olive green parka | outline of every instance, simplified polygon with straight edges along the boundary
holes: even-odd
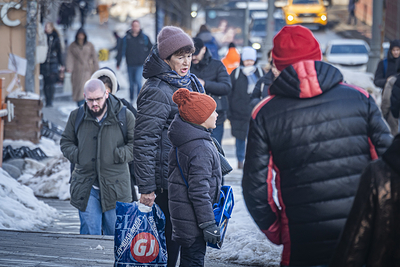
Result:
[[[85,114],[75,136],[75,123],[78,109],[71,112],[66,126],[61,138],[60,143],[62,153],[71,163],[75,163],[75,168],[72,174],[70,182],[71,204],[81,211],[85,211],[86,209],[92,186],[98,176],[102,209],[103,213],[116,207],[116,201],[125,202],[132,202],[131,185],[128,163],[133,160],[133,143],[135,120],[134,116],[130,110],[126,109],[127,137],[127,143],[125,144],[124,137],[120,127],[117,115],[121,110],[123,106],[122,102],[117,98],[110,94],[107,100],[107,115],[100,127],[96,119],[89,113],[89,109],[86,103],[84,104]]]

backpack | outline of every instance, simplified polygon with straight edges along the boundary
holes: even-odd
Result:
[[[386,77],[386,73],[388,64],[388,60],[386,57],[383,61],[383,71],[384,77]]]
[[[123,106],[119,113],[118,112],[117,116],[119,123],[119,125],[123,135],[125,144],[127,143],[127,132],[126,113],[126,106]],[[82,122],[85,114],[83,105],[81,105],[78,110],[78,112],[75,121],[75,126],[74,130],[75,136],[76,138],[78,130]],[[71,175],[75,167],[75,163],[71,163]]]

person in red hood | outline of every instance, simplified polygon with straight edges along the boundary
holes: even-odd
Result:
[[[244,199],[249,212],[258,226],[271,242],[283,245],[281,266],[327,266],[332,255],[351,208],[357,189],[362,171],[370,161],[383,154],[392,141],[392,137],[373,98],[363,89],[343,83],[343,77],[340,71],[331,65],[321,61],[322,55],[319,44],[309,29],[299,25],[283,27],[274,39],[272,54],[273,62],[280,73],[269,88],[269,96],[261,101],[254,109],[251,117],[242,184]]]
[[[232,71],[238,67],[239,67],[240,63],[240,55],[236,48],[234,43],[231,43],[230,42],[228,51],[225,57],[221,60],[225,67],[226,67],[228,74],[231,74]]]

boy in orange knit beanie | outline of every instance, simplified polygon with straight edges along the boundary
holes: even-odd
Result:
[[[204,258],[206,250],[206,241],[215,244],[220,241],[220,230],[214,219],[213,204],[217,201],[221,185],[222,178],[219,155],[211,139],[211,129],[216,128],[216,120],[218,115],[215,110],[216,104],[212,97],[205,94],[194,92],[182,88],[173,93],[172,100],[178,105],[179,113],[175,117],[168,130],[168,135],[173,146],[169,154],[168,186],[169,196],[169,207],[172,226],[172,239],[181,246],[181,257],[180,266],[204,266]]]

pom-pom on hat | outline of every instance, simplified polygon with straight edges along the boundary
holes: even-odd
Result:
[[[249,60],[257,61],[257,53],[255,49],[249,46],[245,46],[247,47],[243,47],[241,57],[242,61]]]
[[[322,54],[319,43],[315,38],[312,32],[308,29],[304,27],[299,25],[293,26],[284,26],[276,35],[273,40],[273,45],[272,56],[276,67],[280,71],[293,64],[303,60],[309,60],[320,61],[322,58]]]
[[[157,45],[160,58],[164,60],[165,59],[181,48],[190,45],[194,47],[193,43],[192,38],[181,29],[177,27],[173,26],[164,26],[160,32],[157,37]]]
[[[173,94],[172,99],[178,106],[179,111],[180,115],[185,121],[200,125],[206,121],[216,109],[216,103],[213,98],[205,94],[200,93],[196,92],[192,92],[184,88],[180,88]]]

